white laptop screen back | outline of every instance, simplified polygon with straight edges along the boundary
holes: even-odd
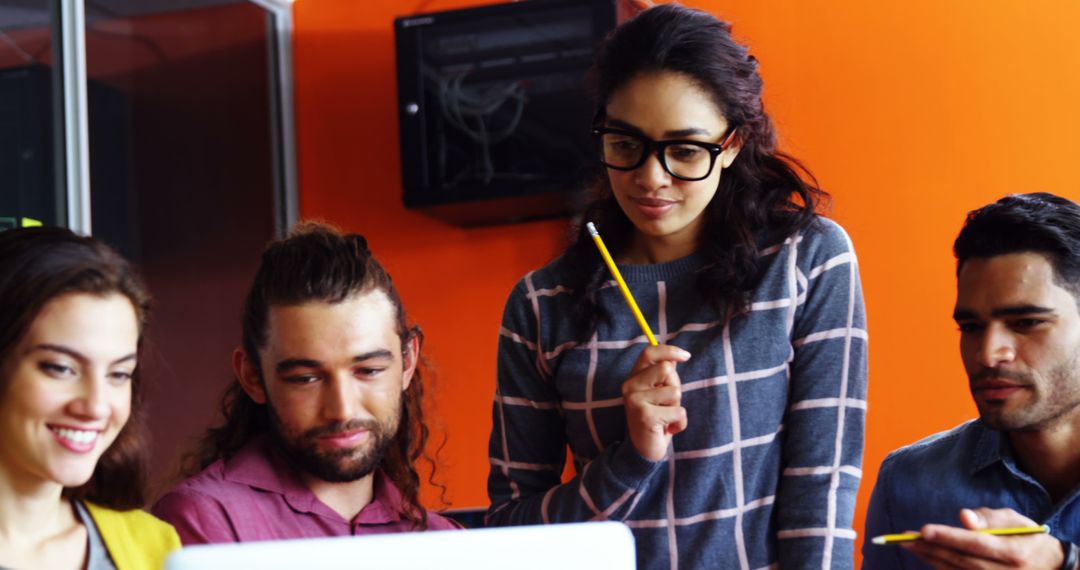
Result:
[[[512,568],[518,570],[632,570],[636,569],[633,537],[629,529],[619,522],[590,523],[496,528],[462,531],[425,532],[199,546],[188,547],[174,553],[166,561],[165,570],[201,570],[232,569],[251,570],[380,569],[429,570],[433,568],[465,568],[471,570],[491,570]]]

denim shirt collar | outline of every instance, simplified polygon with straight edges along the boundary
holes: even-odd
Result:
[[[1001,431],[988,428],[979,420],[974,421],[979,432],[979,436],[974,450],[971,474],[973,475],[999,462],[1008,463],[1011,459],[1011,453],[1008,447],[1008,440],[1002,437]]]
[[[1021,469],[1017,463],[1010,439],[1001,431],[987,427],[979,420],[975,420],[980,433],[975,447],[971,472],[972,476],[999,463],[1014,476],[1042,489],[1041,485],[1030,475]]]

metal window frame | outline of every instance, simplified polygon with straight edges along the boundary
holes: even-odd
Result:
[[[85,235],[91,235],[91,200],[85,28],[86,23],[84,0],[51,0],[54,14],[59,15],[59,21],[53,29],[59,32],[59,71],[63,102],[63,148],[64,164],[55,170],[62,175],[67,225],[72,231]],[[273,200],[276,232],[282,236],[299,220],[299,208],[293,85],[292,30],[292,2],[287,0],[247,0],[267,11],[269,24],[268,49],[270,56],[270,84],[274,193]]]
[[[63,151],[64,163],[62,168],[56,168],[56,173],[62,173],[67,226],[74,232],[85,235],[91,235],[90,168],[88,134],[88,110],[86,80],[85,18],[84,0],[53,0],[53,12],[60,20],[54,29],[59,31],[58,53],[63,115]]]
[[[270,95],[274,180],[274,211],[276,234],[282,238],[299,220],[298,164],[297,159],[294,103],[292,38],[293,34],[292,2],[287,0],[248,0],[267,10],[269,26],[272,33],[268,35],[268,52],[270,56]]]

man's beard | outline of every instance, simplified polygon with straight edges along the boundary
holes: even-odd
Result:
[[[984,409],[981,403],[976,402],[983,423],[994,429],[1002,431],[1038,431],[1054,424],[1061,418],[1070,414],[1080,405],[1080,382],[1077,377],[1077,368],[1080,364],[1080,351],[1070,358],[1049,371],[1042,381],[1037,381],[1034,375],[1024,372],[1003,370],[991,368],[983,370],[968,378],[973,389],[982,381],[992,378],[1001,378],[1017,382],[1032,392],[1031,399],[1025,407],[1007,413],[990,406]]]
[[[400,417],[398,413],[381,421],[356,419],[317,427],[298,435],[288,433],[272,405],[267,404],[274,437],[290,465],[327,482],[336,483],[352,482],[367,476],[379,466],[397,431]],[[318,437],[359,429],[368,429],[368,441],[358,448],[338,449],[327,451],[320,451],[317,441]]]

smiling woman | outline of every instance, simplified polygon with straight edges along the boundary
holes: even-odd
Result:
[[[136,509],[143,503],[145,452],[140,414],[141,386],[137,372],[139,347],[148,309],[148,296],[126,261],[105,245],[62,229],[34,228],[0,232],[0,344],[0,568],[86,568],[90,570],[159,567],[167,553],[180,545],[173,528]]]

